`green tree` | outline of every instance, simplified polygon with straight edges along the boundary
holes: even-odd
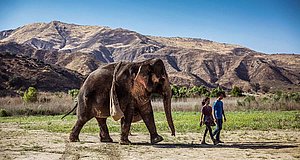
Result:
[[[179,95],[179,97],[188,97],[187,91],[188,93],[188,88],[184,86],[185,87],[180,87],[178,91]]]
[[[236,86],[234,86],[231,91],[230,94],[235,97],[240,97],[244,95],[241,93],[243,93],[242,89]]]
[[[199,96],[204,95],[208,92],[210,92],[205,88],[207,87],[201,86],[193,86],[193,87],[188,89],[188,94],[187,92],[188,96]]]
[[[68,90],[68,94],[71,95],[72,98],[75,99],[79,93],[79,90],[77,89],[70,89],[72,90]]]
[[[36,102],[37,100],[37,94],[38,94],[37,90],[33,87],[29,87],[24,93],[23,98],[22,96],[23,101],[27,103],[32,102]]]
[[[222,88],[218,87],[213,89],[212,89],[210,93],[210,97],[219,97],[217,96],[221,93],[225,94],[225,92]]]
[[[172,94],[174,98],[179,98],[178,95],[179,97],[178,89],[179,91],[179,87],[175,85],[171,85]]]

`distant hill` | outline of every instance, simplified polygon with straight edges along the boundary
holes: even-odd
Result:
[[[273,90],[283,89],[286,90],[300,90],[300,55],[286,54],[268,54],[260,53],[242,46],[223,43],[219,43],[202,39],[173,37],[173,38],[146,36],[133,31],[119,28],[113,29],[108,27],[94,26],[88,26],[63,23],[58,21],[54,21],[49,23],[36,23],[17,28],[17,29],[0,32],[0,51],[7,51],[14,54],[20,55],[24,55],[52,64],[76,71],[83,75],[87,75],[92,71],[104,64],[117,61],[136,61],[151,58],[160,58],[165,62],[172,84],[189,86],[196,85],[204,85],[208,87],[213,87],[220,86],[229,89],[233,86],[237,86],[242,87],[246,91],[264,87]]]
[[[42,61],[35,59],[19,55],[14,55],[7,52],[0,52],[0,96],[15,95],[19,89],[25,91],[28,87],[33,86],[39,89],[39,91],[53,91],[51,92],[60,91],[67,91],[74,88],[79,88],[84,78],[79,74],[73,71],[59,67],[54,65],[46,64]]]

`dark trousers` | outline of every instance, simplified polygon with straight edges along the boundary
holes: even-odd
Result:
[[[220,133],[222,129],[222,125],[223,121],[222,119],[216,119],[217,125],[217,126],[213,133],[213,136],[216,136],[216,140],[219,141],[220,139]]]
[[[209,131],[210,136],[212,140],[214,140],[212,132],[212,129],[210,125],[206,125],[206,127],[203,138],[203,141],[205,141],[205,138],[208,131]]]

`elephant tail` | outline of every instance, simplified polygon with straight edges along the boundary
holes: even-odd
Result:
[[[72,110],[71,110],[60,119],[62,119],[66,117],[66,116],[70,114],[77,108],[78,104],[78,103],[77,101],[73,108]]]

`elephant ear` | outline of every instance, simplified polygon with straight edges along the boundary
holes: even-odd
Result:
[[[135,81],[143,85],[144,88],[147,88],[148,78],[149,78],[149,74],[151,67],[149,64],[144,64],[140,66],[136,75],[134,79],[134,81]]]
[[[116,86],[115,87],[116,83],[116,77],[121,66],[122,62],[120,62],[115,68],[113,74],[112,84],[110,92],[110,114],[113,118],[116,121],[122,118],[123,116],[124,118],[124,114],[121,109],[118,98],[116,92],[116,88],[115,90]]]

